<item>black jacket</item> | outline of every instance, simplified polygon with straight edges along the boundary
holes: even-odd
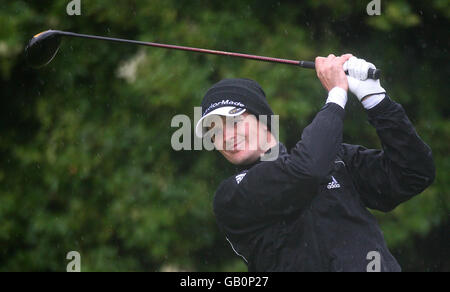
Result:
[[[372,250],[380,254],[381,271],[400,271],[400,266],[388,250],[382,233],[374,217],[366,208],[388,212],[401,203],[422,192],[434,180],[435,169],[431,150],[419,137],[401,106],[386,96],[382,102],[368,111],[369,121],[376,129],[384,150],[374,150],[342,143],[344,111],[338,104],[328,103],[320,111],[309,126],[304,129],[301,139],[289,154],[284,146],[279,142],[280,154],[276,161],[259,161],[220,183],[214,199],[214,211],[220,229],[224,232],[234,251],[246,261],[249,271],[365,271],[370,261],[367,257]]]

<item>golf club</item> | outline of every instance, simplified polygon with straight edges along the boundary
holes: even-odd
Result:
[[[165,44],[157,43],[106,37],[73,33],[69,32],[54,30],[48,30],[35,35],[30,41],[25,50],[28,63],[33,68],[40,68],[45,66],[51,62],[55,57],[60,47],[62,37],[73,37],[108,41],[113,42],[133,44],[147,46],[179,50],[202,53],[228,56],[255,60],[267,62],[287,64],[299,66],[303,68],[315,69],[315,63],[311,61],[301,61],[276,58],[246,54],[220,51],[189,47]],[[380,69],[368,69],[368,78],[373,79],[379,79],[381,74]]]

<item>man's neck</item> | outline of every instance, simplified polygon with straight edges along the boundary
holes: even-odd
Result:
[[[278,142],[274,136],[270,131],[267,131],[266,136],[266,137],[268,136],[269,138],[267,142],[261,148],[261,155],[263,155],[269,150],[274,147],[278,144]]]

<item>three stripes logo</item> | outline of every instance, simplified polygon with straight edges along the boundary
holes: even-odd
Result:
[[[332,176],[332,180],[329,184],[328,182],[327,188],[330,189],[340,188],[340,185],[334,177],[335,176]]]
[[[237,184],[239,184],[245,176],[246,174],[247,173],[244,173],[240,174],[235,177]]]

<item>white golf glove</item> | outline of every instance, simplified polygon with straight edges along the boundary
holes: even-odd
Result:
[[[367,79],[367,76],[369,68],[376,69],[376,67],[371,63],[364,61],[366,60],[355,58],[357,57],[351,57],[348,61],[344,63],[343,67],[344,71],[348,71],[347,79],[348,79],[349,90],[357,97],[360,102],[365,97],[371,95],[371,96],[362,101],[364,108],[368,109],[372,108],[378,104],[384,99],[386,91],[380,84],[380,80]]]

